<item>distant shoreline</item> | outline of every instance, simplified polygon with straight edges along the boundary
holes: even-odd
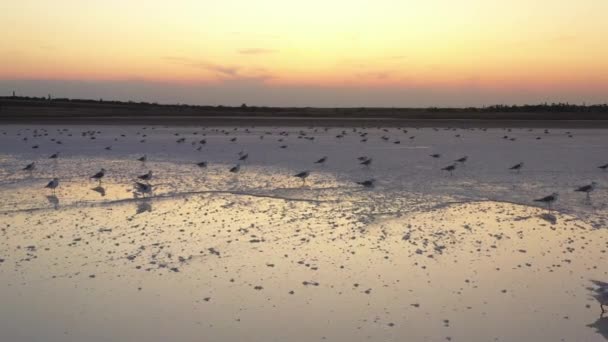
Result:
[[[562,104],[555,105],[519,106],[502,106],[482,108],[321,108],[249,107],[245,106],[237,107],[173,105],[160,105],[145,103],[82,100],[0,97],[0,124],[97,124],[108,125],[117,124],[176,125],[183,126],[198,125],[221,126],[230,125],[247,126],[345,126],[448,127],[521,127],[608,128],[608,107],[604,105],[586,107]],[[535,110],[525,113],[525,109]]]

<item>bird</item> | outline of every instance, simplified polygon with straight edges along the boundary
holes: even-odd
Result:
[[[608,283],[600,281],[594,280],[590,280],[598,287],[596,288],[588,288],[593,291],[592,297],[594,298],[599,302],[602,313],[602,315],[606,313],[607,311],[604,307],[604,306],[608,306]]]
[[[148,181],[152,179],[152,171],[148,171],[148,173],[141,175],[138,176],[138,179],[146,181]]]
[[[372,162],[372,158],[369,158],[364,160],[359,164],[366,166],[370,166]]]
[[[367,188],[369,188],[374,187],[375,179],[368,179],[370,180],[360,181],[356,183],[360,185],[361,185]]]
[[[206,161],[203,161],[196,164],[196,165],[200,167],[201,168],[206,168],[208,164]]]
[[[456,169],[456,164],[452,164],[452,165],[447,166],[441,169],[442,170],[450,172],[450,175],[452,175],[454,170]]]
[[[243,153],[245,154],[242,154],[239,158],[240,161],[245,161],[248,157],[248,153]]]
[[[590,197],[590,193],[596,189],[597,183],[594,181],[589,184],[584,186],[578,187],[579,188],[575,189],[575,192],[585,192],[588,199]]]
[[[559,195],[555,192],[550,195],[537,199],[533,200],[536,202],[539,202],[546,203],[548,206],[550,208],[553,202],[557,201]]]
[[[147,161],[147,157],[148,156],[144,155],[139,158],[137,160],[141,162],[145,162]]]
[[[45,187],[53,190],[53,193],[55,193],[55,189],[58,187],[59,183],[59,179],[57,178],[53,178]]]
[[[597,168],[604,170],[602,171],[606,171],[608,168],[608,163],[603,165],[602,165]]]
[[[316,161],[315,160],[315,164],[324,164],[326,162],[327,158],[327,156],[324,156],[321,158]]]
[[[240,164],[236,164],[238,165],[233,166],[229,171],[233,173],[235,173],[239,172],[240,168]]]
[[[35,162],[33,162],[25,166],[22,170],[27,171],[33,171],[35,168]]]
[[[430,156],[434,158],[440,158],[441,156],[441,154],[431,154]]]
[[[520,171],[524,164],[525,163],[521,162],[509,168],[509,170],[516,170],[517,172],[521,172]]]
[[[469,156],[465,156],[461,158],[460,158],[454,161],[456,162],[463,163],[467,161],[468,157]]]
[[[99,181],[100,184],[102,179],[105,175],[105,171],[107,171],[103,168],[101,168],[101,170],[92,176],[91,175],[91,179],[94,179]]]
[[[55,153],[50,156],[49,155],[49,159],[57,159],[59,155],[59,152]]]
[[[303,183],[304,186],[306,179],[310,174],[310,172],[308,171],[303,171],[301,172],[296,174],[293,176],[302,179]]]

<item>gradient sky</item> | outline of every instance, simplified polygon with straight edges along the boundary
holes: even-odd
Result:
[[[608,102],[608,1],[604,0],[423,0],[188,0],[160,1],[13,0],[0,2],[0,95],[16,90],[18,94],[44,96],[143,100],[170,103],[320,106],[454,106],[562,101],[596,103]]]

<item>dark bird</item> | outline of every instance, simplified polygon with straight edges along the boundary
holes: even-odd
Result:
[[[579,192],[585,192],[588,199],[590,197],[590,193],[596,189],[597,184],[594,180],[591,184],[579,187],[574,191]]]
[[[45,187],[53,190],[53,193],[55,193],[55,189],[58,187],[59,183],[59,179],[57,178],[53,178]]]
[[[102,178],[105,176],[105,171],[107,171],[103,168],[101,168],[101,170],[89,178],[97,180],[101,183]]]
[[[238,164],[236,165],[229,170],[230,172],[235,173],[239,172],[240,168],[240,164]]]
[[[57,159],[59,155],[59,152],[55,153],[50,156],[49,155],[49,159]]]
[[[608,164],[604,164],[606,165],[602,165],[597,168],[604,170],[602,171],[606,171],[608,168]]]
[[[310,172],[308,171],[303,171],[301,172],[296,174],[293,176],[302,179],[304,186],[307,177],[309,176]]]
[[[452,175],[454,170],[456,169],[456,165],[454,164],[447,166],[441,169],[442,170],[447,171]]]
[[[431,154],[430,156],[434,158],[440,158],[441,156],[441,154]]]
[[[548,206],[550,208],[553,202],[557,201],[559,195],[557,195],[559,194],[555,192],[550,195],[546,196],[542,198],[536,199],[533,201],[538,202],[546,203]]]
[[[372,158],[369,158],[364,160],[359,164],[366,166],[370,166],[372,162]]]
[[[248,158],[248,154],[247,153],[243,153],[245,154],[242,154],[239,158],[240,161],[244,161]]]
[[[509,170],[514,170],[518,172],[520,172],[520,171],[522,168],[524,164],[525,163],[521,162],[509,168]]]
[[[463,163],[467,161],[468,160],[468,156],[463,156],[465,157],[460,158],[454,161],[456,162]]]
[[[602,314],[602,315],[608,311],[604,308],[604,306],[608,307],[608,283],[600,281],[594,280],[591,281],[598,287],[594,288],[590,288],[591,291],[593,291],[592,296],[594,298],[599,302]]]
[[[200,167],[201,168],[206,168],[208,164],[206,161],[203,161],[196,164],[196,165]]]
[[[323,156],[323,157],[319,159],[314,163],[317,164],[324,164],[326,162],[327,158],[327,156]]]
[[[35,162],[33,162],[25,166],[22,170],[27,171],[33,171],[35,168]]]
[[[152,171],[148,171],[148,173],[141,175],[138,176],[138,179],[145,181],[150,181],[152,178]]]
[[[106,148],[105,146],[105,150],[110,150],[113,148],[111,146],[107,146]]]
[[[375,179],[368,179],[370,180],[360,181],[356,183],[360,185],[361,185],[367,188],[369,188],[374,187]]]
[[[139,158],[137,160],[141,162],[145,162],[147,161],[147,157],[148,156],[144,155]]]

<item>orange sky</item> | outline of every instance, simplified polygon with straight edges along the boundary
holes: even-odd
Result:
[[[463,91],[468,96],[458,103],[483,104],[490,100],[482,97],[487,91],[495,95],[492,99],[516,102],[535,100],[512,95],[523,90],[538,94],[538,100],[599,101],[608,94],[608,0],[557,1],[553,0],[459,0],[374,0],[311,0],[305,1],[273,0],[221,0],[142,1],[21,0],[1,2],[0,10],[0,91],[6,92],[15,87],[22,93],[41,91],[35,82],[44,81],[53,93],[68,92],[66,80],[101,84],[121,82],[135,86],[165,87],[176,94],[178,89],[201,89],[244,84],[256,93],[284,88],[337,90],[342,94],[352,88],[354,103],[360,89],[417,89],[438,94]],[[386,105],[419,105],[413,101],[395,99]],[[228,103],[241,101],[228,95],[215,101]],[[280,103],[279,99],[266,96],[263,104]],[[438,105],[449,105],[453,103],[437,98]],[[132,93],[148,98],[140,89]]]

